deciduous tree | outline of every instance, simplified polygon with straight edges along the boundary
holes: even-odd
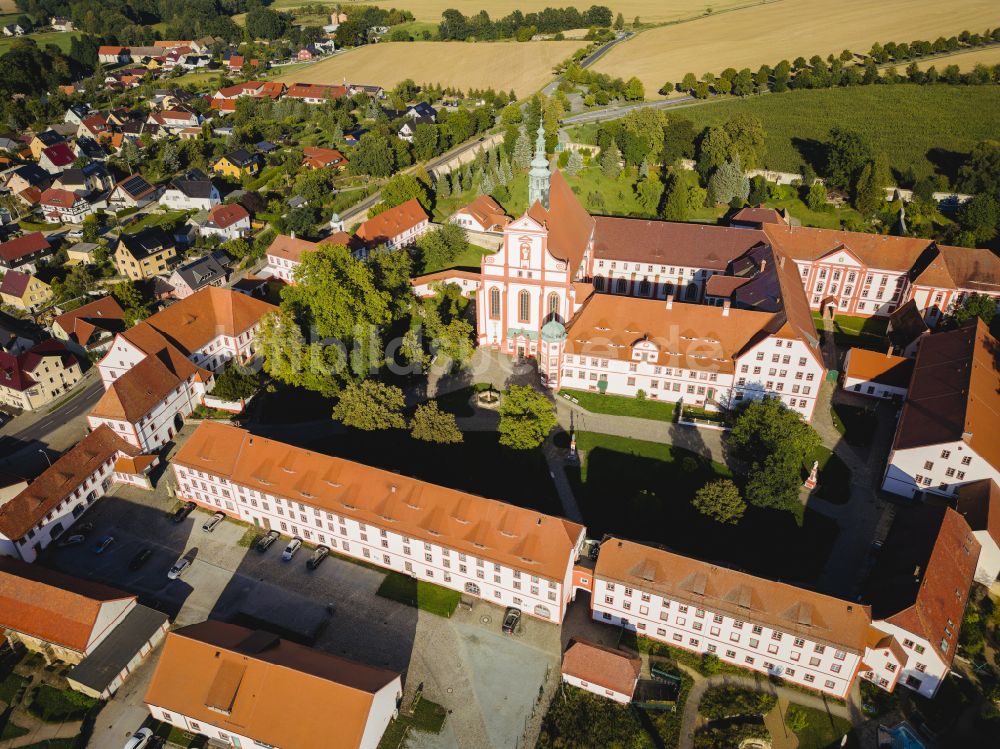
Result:
[[[406,422],[402,412],[405,405],[404,394],[400,388],[374,380],[369,379],[360,382],[348,384],[343,390],[333,411],[333,418],[348,426],[365,431],[373,431],[391,429],[402,429],[406,427]]]
[[[417,406],[410,424],[411,436],[417,440],[446,444],[463,442],[463,436],[457,425],[455,416],[451,413],[440,410],[436,401],[431,401]]]
[[[529,386],[510,385],[503,395],[499,409],[500,419],[498,428],[500,444],[515,449],[532,449],[538,447],[544,440],[556,423],[553,405],[546,397]]]
[[[722,524],[738,524],[748,506],[741,496],[738,487],[729,479],[719,479],[704,486],[697,491],[692,502],[693,506],[701,513]]]

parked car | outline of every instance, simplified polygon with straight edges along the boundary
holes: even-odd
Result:
[[[172,522],[177,523],[182,522],[196,507],[196,503],[189,501],[172,514]]]
[[[174,564],[168,572],[167,576],[169,580],[175,580],[182,576],[191,563],[189,559],[181,557]]]
[[[153,553],[152,549],[148,547],[145,547],[135,554],[129,562],[129,570],[135,571],[141,568],[149,559]]]
[[[149,727],[144,727],[135,732],[125,744],[124,749],[144,749],[149,743],[153,736],[153,732]]]
[[[82,534],[73,534],[73,535],[62,537],[57,543],[57,547],[69,547],[79,545],[85,542],[86,536]]]
[[[286,547],[282,554],[282,561],[290,561],[300,547],[302,543],[301,539],[295,536]]]
[[[93,530],[94,526],[92,522],[86,522],[81,524],[77,524],[74,528],[75,532],[78,534],[86,536],[88,534]]]
[[[102,554],[114,543],[115,539],[113,536],[109,535],[103,537],[94,548],[94,553],[99,555]]]
[[[221,512],[217,512],[203,524],[203,530],[207,532],[213,532],[216,527],[226,518],[225,513]]]
[[[72,239],[81,239],[83,236],[83,231],[78,229],[68,231],[67,238]]]
[[[269,532],[257,540],[256,547],[259,552],[265,552],[280,536],[279,532],[275,530],[267,531]]]
[[[314,571],[330,553],[330,549],[326,546],[320,545],[315,550],[307,562],[307,568]]]
[[[519,624],[521,616],[521,612],[520,609],[513,607],[508,607],[506,610],[502,626],[502,630],[504,634],[514,634]]]

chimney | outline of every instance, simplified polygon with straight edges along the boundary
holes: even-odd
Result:
[[[890,343],[887,350],[886,354],[886,358],[892,358],[894,351],[894,346]]]
[[[731,302],[728,298],[723,301],[722,314],[723,317],[728,317],[730,312]]]
[[[671,310],[673,306],[674,296],[673,294],[668,294],[666,301],[666,309]]]
[[[973,436],[973,432],[964,431],[962,434],[962,440],[967,443],[971,443],[971,440]]]
[[[915,580],[919,580],[920,579],[921,571],[921,566],[919,565],[915,565],[913,573],[913,576]]]

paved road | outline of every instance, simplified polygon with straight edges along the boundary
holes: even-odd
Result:
[[[690,103],[695,101],[694,97],[687,95],[674,99],[644,102],[628,105],[612,107],[595,111],[585,112],[565,118],[561,122],[562,126],[617,119],[623,117],[631,111],[648,108],[662,109]]]
[[[616,45],[627,40],[636,34],[633,32],[626,32],[621,34],[611,41],[600,47],[582,60],[580,64],[582,68],[587,68],[603,56]],[[544,96],[552,96],[555,92],[562,78],[561,75],[541,89]]]
[[[100,379],[95,379],[81,392],[60,408],[43,416],[27,426],[19,428],[17,423],[18,419],[13,420],[0,434],[10,436],[25,442],[36,440],[44,441],[45,437],[69,421],[89,411],[99,399],[104,392]],[[19,429],[15,432],[9,432],[10,429]]]

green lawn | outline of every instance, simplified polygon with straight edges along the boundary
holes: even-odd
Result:
[[[13,673],[11,673],[2,680],[0,680],[0,701],[9,704],[16,698],[19,692],[26,682],[25,678]]]
[[[877,425],[877,417],[874,406],[866,408],[837,403],[833,403],[831,407],[831,415],[835,427],[849,444],[863,446],[870,443]]]
[[[834,340],[838,348],[844,352],[848,349],[854,347],[883,352],[888,349],[888,341],[886,334],[888,323],[888,318],[876,317],[856,317],[837,314],[833,320]],[[819,311],[813,311],[813,317],[818,331],[823,331],[824,327],[822,315]]]
[[[808,723],[804,729],[796,733],[799,749],[822,749],[833,746],[839,746],[840,739],[851,730],[851,723],[845,719],[829,714],[822,710],[796,705],[801,710],[808,715]]]
[[[577,445],[584,455],[582,467],[566,469],[591,536],[598,537],[605,533],[617,534],[639,542],[661,544],[681,554],[735,565],[757,574],[811,582],[819,574],[838,531],[835,522],[807,508],[800,522],[791,512],[750,506],[739,525],[721,525],[700,514],[690,503],[697,489],[717,477],[730,477],[729,469],[693,453],[667,445],[587,432],[577,433]],[[781,537],[781,544],[767,541]]]
[[[820,446],[806,461],[803,467],[803,478],[807,477],[815,460],[819,462],[817,495],[831,502],[839,504],[846,503],[850,497],[851,472],[848,466],[839,457],[826,447]]]
[[[401,30],[411,35],[415,41],[424,41],[423,32],[429,32],[431,40],[436,40],[439,38],[438,25],[437,23],[421,21],[413,21],[390,27],[388,38],[394,31]]]
[[[647,399],[641,400],[635,398],[604,394],[598,392],[584,391],[569,389],[561,389],[559,395],[568,395],[576,399],[581,407],[591,412],[664,421],[672,421],[674,417],[675,407],[673,403],[663,402]]]
[[[1000,87],[901,84],[813,90],[802,90],[737,99],[725,99],[671,110],[672,115],[690,119],[699,127],[721,124],[738,112],[750,112],[761,118],[766,132],[766,152],[764,163],[768,168],[796,172],[807,162],[818,163],[830,129],[836,125],[861,132],[888,155],[892,167],[898,172],[912,168],[918,177],[938,172],[954,178],[963,156],[979,141],[993,137],[1000,128]]]
[[[447,717],[447,712],[442,706],[421,697],[413,711],[412,715],[401,713],[390,722],[379,744],[379,749],[399,749],[409,729],[436,735],[440,733]]]
[[[73,39],[82,35],[76,32],[37,32],[20,37],[0,37],[0,55],[7,53],[17,39],[32,39],[40,48],[44,49],[47,45],[54,44],[63,52],[68,52]]]
[[[459,592],[452,590],[404,575],[400,573],[390,572],[384,579],[377,591],[377,595],[447,618],[451,616],[458,604],[461,596]]]
[[[191,212],[185,211],[168,211],[163,213],[157,212],[149,213],[144,215],[139,219],[123,228],[123,232],[127,234],[134,234],[144,229],[171,223],[187,216]]]
[[[429,264],[424,267],[423,273],[433,273],[442,270],[455,268],[469,270],[477,272],[481,269],[481,260],[484,256],[493,254],[493,251],[479,246],[470,244],[467,249],[456,258],[453,262],[438,264]]]
[[[69,689],[60,690],[46,684],[41,684],[34,691],[29,709],[33,714],[47,722],[58,722],[82,719],[91,709],[100,704],[100,701]]]

